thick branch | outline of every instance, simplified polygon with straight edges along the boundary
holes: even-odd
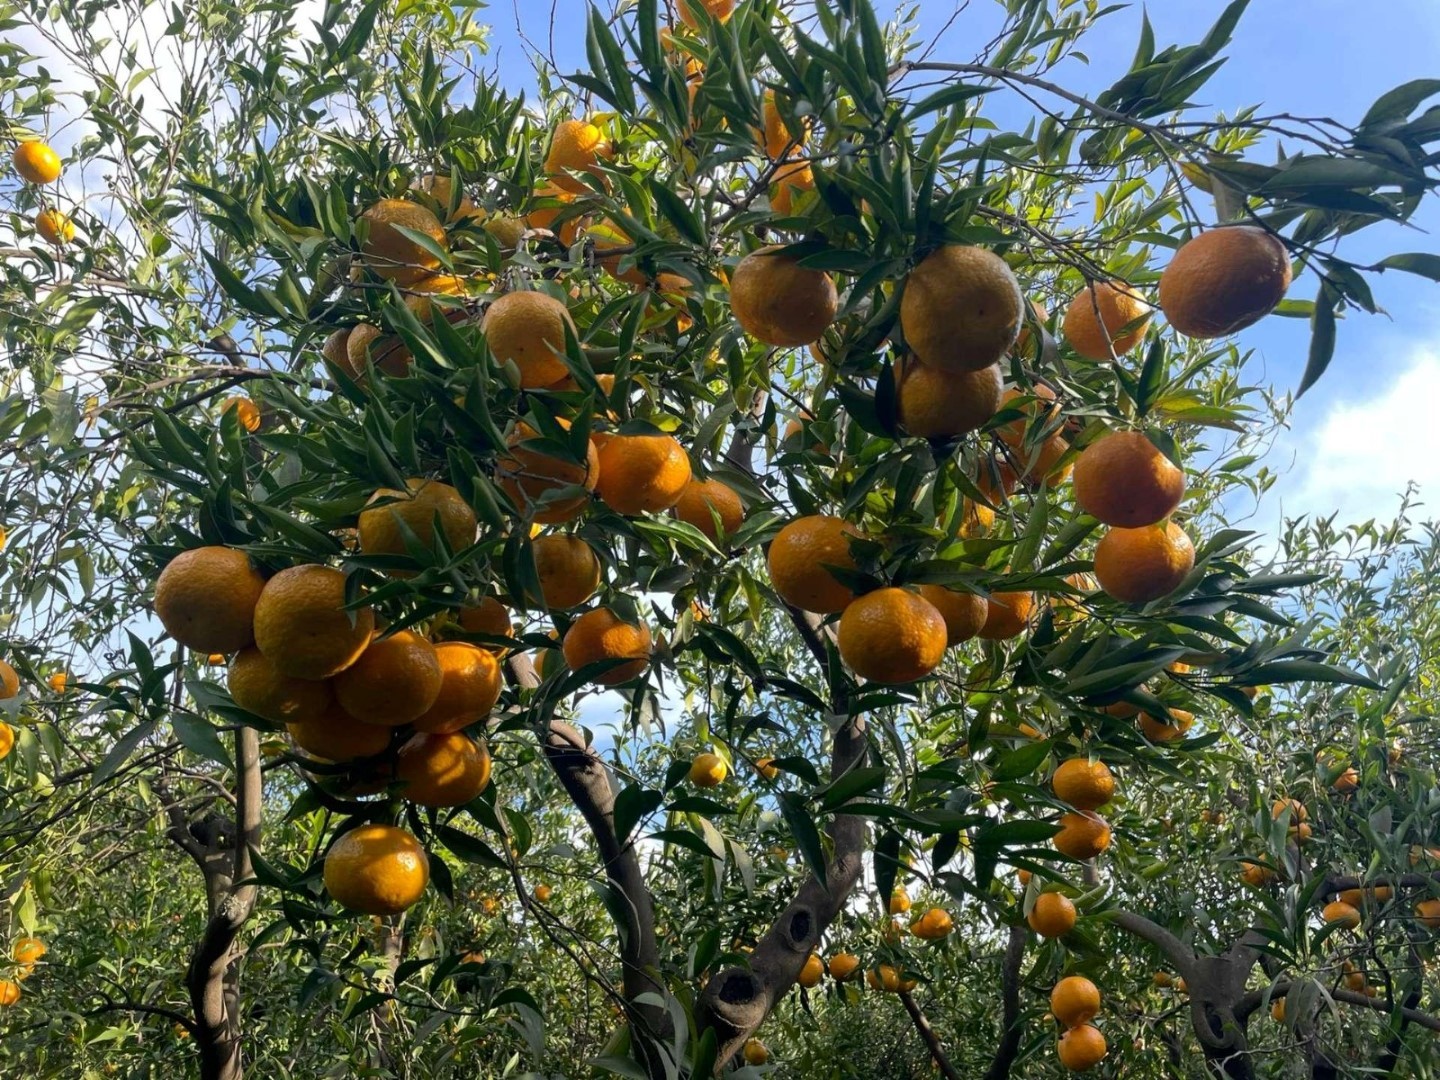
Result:
[[[1021,1020],[1021,972],[1027,935],[1024,926],[1011,927],[1002,969],[1002,1026],[1001,1041],[983,1080],[1008,1080],[1012,1066],[1021,1046],[1023,1027]]]
[[[942,1075],[949,1080],[961,1080],[960,1074],[951,1065],[937,1036],[924,1013],[908,992],[901,991],[899,996],[917,1031],[925,1043],[933,1061]]]
[[[241,727],[236,732],[236,791],[237,819],[228,881],[239,883],[229,887],[220,899],[191,958],[186,983],[195,1016],[195,1041],[201,1057],[202,1080],[240,1080],[243,1074],[238,1019],[227,1007],[226,976],[235,957],[233,944],[254,909],[258,887],[248,881],[252,876],[251,850],[259,847],[263,796],[258,734],[253,728]]]
[[[1144,916],[1126,910],[1118,910],[1110,914],[1110,919],[1117,925],[1157,947],[1187,982],[1193,982],[1196,972],[1196,957],[1193,951],[1171,932]]]

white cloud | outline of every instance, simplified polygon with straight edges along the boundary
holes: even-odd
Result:
[[[1395,513],[1408,482],[1419,486],[1421,499],[1432,500],[1421,516],[1436,516],[1434,501],[1440,493],[1440,426],[1433,418],[1431,404],[1440,398],[1440,347],[1416,344],[1407,349],[1400,375],[1378,382],[1373,396],[1335,401],[1317,422],[1304,424],[1305,400],[1296,409],[1301,424],[1277,449],[1277,463],[1293,453],[1295,466],[1268,497],[1286,517],[1337,515],[1337,524],[1350,524],[1373,519],[1388,521]]]

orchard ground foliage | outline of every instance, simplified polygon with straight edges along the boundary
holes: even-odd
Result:
[[[1367,266],[1346,259],[1352,233],[1407,222],[1436,184],[1440,80],[1399,85],[1359,117],[1215,116],[1197,103],[1244,23],[1246,0],[1221,5],[1189,44],[1161,44],[1144,19],[1132,65],[1092,99],[1056,80],[1115,10],[1082,0],[1000,0],[994,37],[921,38],[913,5],[890,17],[868,0],[641,0],[566,6],[549,33],[585,36],[586,70],[562,71],[536,46],[539,97],[512,94],[488,68],[482,3],[311,4],[0,3],[0,136],[11,168],[0,182],[3,536],[0,768],[0,1062],[23,1076],[681,1076],[914,1077],[1435,1075],[1440,854],[1431,713],[1440,672],[1439,537],[1404,508],[1390,526],[1295,522],[1270,538],[1234,526],[1275,481],[1263,452],[1296,397],[1326,373],[1338,333],[1363,333],[1389,272],[1440,278],[1440,256],[1403,250]],[[1310,358],[1297,387],[1254,386],[1243,331],[1264,317],[1309,320]]]

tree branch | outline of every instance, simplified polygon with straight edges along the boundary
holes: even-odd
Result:
[[[983,1080],[1008,1080],[1013,1063],[1021,1045],[1023,1030],[1021,1019],[1021,972],[1027,935],[1025,928],[1018,925],[1011,928],[1002,968],[1002,1026],[1001,1041]]]
[[[1337,987],[1328,991],[1329,995],[1334,1001],[1379,1012],[1398,1013],[1402,1019],[1440,1033],[1440,1017],[1408,1006],[1395,1007],[1393,1003],[1377,997],[1370,997],[1363,993]],[[1287,980],[1280,980],[1265,988],[1251,991],[1238,1001],[1234,1010],[1237,1017],[1252,1015],[1263,1004],[1267,997],[1271,1000],[1288,994],[1294,984]]]
[[[926,1015],[908,992],[902,991],[898,995],[939,1071],[948,1080],[962,1080],[949,1061],[937,1035],[930,1024]]]
[[[1188,983],[1193,982],[1196,974],[1196,957],[1193,951],[1171,932],[1144,916],[1125,910],[1117,910],[1109,914],[1111,921],[1132,934],[1156,946]]]

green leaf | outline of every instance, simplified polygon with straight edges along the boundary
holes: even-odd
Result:
[[[848,800],[883,784],[887,771],[882,765],[853,769],[843,775],[827,787],[820,795],[820,808],[824,811],[832,811],[840,807]]]
[[[157,726],[155,721],[147,721],[134,728],[118,740],[94,771],[91,777],[91,787],[97,787],[120,769],[141,743],[153,734]]]
[[[1388,91],[1379,97],[1361,120],[1360,127],[1361,131],[1378,126],[1404,120],[1425,100],[1440,93],[1440,79],[1421,78],[1410,81]]]
[[[780,795],[780,810],[808,868],[822,887],[826,886],[826,867],[823,848],[819,832],[801,797],[793,792],[785,792]]]
[[[1388,256],[1376,264],[1383,269],[1396,269],[1422,276],[1434,281],[1440,281],[1440,255],[1424,253],[1405,253]]]
[[[1027,744],[1001,754],[991,773],[993,781],[1011,781],[1032,774],[1052,751],[1048,741],[1040,741]]]
[[[498,869],[505,869],[508,865],[504,858],[480,838],[448,825],[437,825],[434,831],[436,836],[446,849],[465,862]]]
[[[648,186],[656,201],[658,212],[667,220],[687,239],[698,245],[706,245],[708,241],[704,227],[698,215],[686,204],[684,200],[669,187],[651,178]]]
[[[1252,669],[1236,681],[1238,685],[1261,685],[1274,683],[1309,682],[1353,685],[1380,691],[1381,685],[1368,677],[1344,667],[1305,660],[1285,660],[1262,664]]]
[[[1324,374],[1333,357],[1337,335],[1335,305],[1337,301],[1334,290],[1328,282],[1322,281],[1316,301],[1311,324],[1312,334],[1307,366],[1296,394],[1297,398],[1303,395]]]
[[[171,715],[171,725],[181,743],[192,752],[206,759],[220,763],[228,768],[232,766],[231,757],[221,742],[213,725],[203,719],[183,713],[177,712]]]

